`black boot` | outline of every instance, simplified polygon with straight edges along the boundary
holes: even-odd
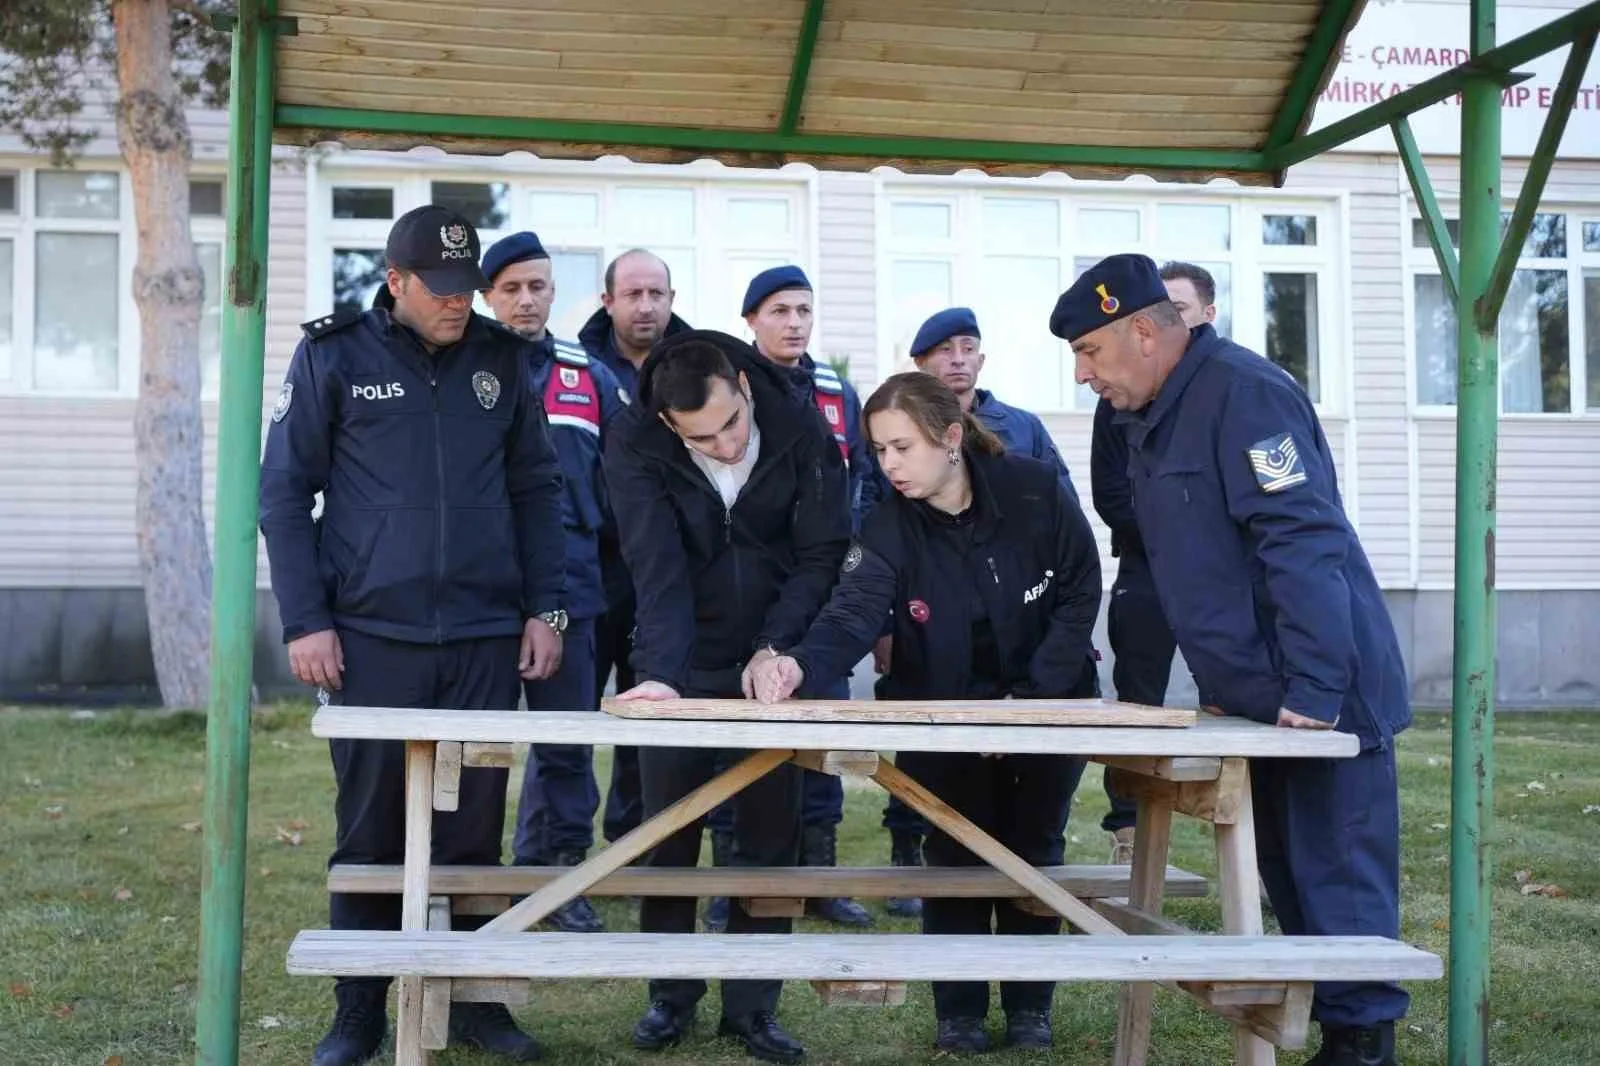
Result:
[[[724,1017],[719,1024],[719,1035],[734,1037],[743,1044],[748,1054],[760,1060],[781,1064],[797,1063],[804,1060],[805,1048],[781,1027],[771,1011],[759,1010],[741,1018]]]
[[[981,1054],[989,1050],[990,1045],[988,1036],[983,1027],[983,1019],[974,1017],[952,1017],[939,1019],[935,1044],[935,1050],[955,1055]]]
[[[633,1045],[641,1050],[658,1051],[678,1044],[693,1029],[696,1013],[695,1005],[684,1007],[675,1005],[665,1000],[653,1000],[648,1011],[635,1025],[631,1038]]]
[[[802,828],[800,862],[802,866],[833,867],[837,865],[837,839],[835,826],[810,825]],[[862,906],[851,899],[839,897],[808,898],[806,905],[807,914],[837,924],[852,926],[868,926],[873,924],[873,918]]]
[[[902,830],[891,833],[891,864],[896,867],[920,867],[924,865],[922,850],[922,840],[919,834]],[[923,914],[922,901],[916,897],[891,897],[886,900],[886,910],[892,916],[906,918],[919,918]]]
[[[1053,1036],[1049,1011],[1018,1010],[1006,1013],[1005,1045],[1012,1047],[1038,1050],[1052,1048]]]
[[[537,1041],[518,1027],[504,1004],[483,1002],[460,1002],[451,1004],[448,1028],[448,1044],[452,1047],[468,1047],[480,1049],[510,1062],[533,1062],[539,1060],[543,1051]]]
[[[585,897],[578,896],[563,905],[546,917],[542,923],[560,932],[589,933],[605,932],[603,922]],[[583,852],[559,852],[554,859],[554,865],[562,867],[575,867],[585,860]]]
[[[726,896],[711,897],[707,902],[703,916],[703,923],[708,932],[724,932],[728,924],[730,901]],[[730,865],[734,848],[734,838],[731,832],[716,830],[711,831],[712,858],[713,866],[726,867]]]
[[[1305,1066],[1396,1066],[1394,1031],[1394,1023],[1390,1021],[1367,1027],[1350,1028],[1322,1025],[1322,1045],[1315,1056]]]
[[[386,1038],[388,1026],[386,1012],[387,984],[382,981],[344,981],[335,985],[336,1011],[330,1029],[314,1050],[312,1066],[358,1066],[376,1056]]]

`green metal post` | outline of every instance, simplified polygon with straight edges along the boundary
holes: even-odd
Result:
[[[1487,1066],[1489,1025],[1491,836],[1493,817],[1496,615],[1494,589],[1497,460],[1498,356],[1495,323],[1481,324],[1474,308],[1488,288],[1501,236],[1501,89],[1496,78],[1480,75],[1463,86],[1461,139],[1460,224],[1460,290],[1457,304],[1458,340],[1457,459],[1452,757],[1449,1066]],[[1495,0],[1470,0],[1470,52],[1475,57],[1495,46]]]
[[[273,94],[272,34],[265,26],[272,0],[240,0],[232,50],[227,228],[216,493],[210,699],[208,713],[198,1011],[196,1025],[196,1066],[236,1066],[238,1051],[255,600],[259,466],[264,365],[265,306]]]

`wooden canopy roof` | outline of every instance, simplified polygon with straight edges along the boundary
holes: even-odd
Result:
[[[971,165],[997,174],[1060,171],[1087,178],[1145,173],[1185,181],[1225,175],[1254,185],[1277,182],[1267,154],[1302,132],[1361,0],[726,0],[278,0],[287,31],[277,37],[275,126],[279,141],[400,149],[423,145],[494,154],[521,149],[543,156],[589,158],[616,152],[637,160],[680,161],[711,157],[736,165],[776,166],[795,159],[842,170],[891,164],[909,171],[948,171]]]

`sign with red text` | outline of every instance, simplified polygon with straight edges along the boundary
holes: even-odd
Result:
[[[1468,60],[1468,5],[1466,0],[1368,0],[1359,22],[1347,38],[1340,61],[1319,98],[1310,128],[1316,130],[1381,102]],[[1517,68],[1534,77],[1502,91],[1502,155],[1514,157],[1532,156],[1570,47],[1565,46]],[[1557,158],[1600,158],[1600,53],[1597,49],[1583,80]],[[1459,154],[1461,111],[1459,97],[1454,96],[1409,117],[1420,150],[1428,154],[1453,155]],[[1529,7],[1498,4],[1497,39],[1502,44],[1536,29],[1582,6],[1575,2],[1560,5]],[[1395,152],[1392,132],[1386,126],[1335,150]]]

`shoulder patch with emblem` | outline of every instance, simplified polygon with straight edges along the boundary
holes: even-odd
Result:
[[[479,370],[472,375],[472,385],[475,396],[482,407],[486,410],[491,410],[496,406],[501,394],[501,383],[495,375],[487,371]]]
[[[1297,445],[1291,433],[1286,432],[1255,442],[1247,451],[1250,465],[1262,490],[1267,493],[1275,493],[1305,483],[1308,479],[1303,460],[1298,451]]]
[[[842,573],[849,573],[858,568],[862,561],[864,556],[863,550],[859,544],[852,544],[847,551],[842,564]]]
[[[307,338],[317,339],[354,324],[362,318],[362,312],[358,310],[347,309],[300,324]]]
[[[271,417],[274,423],[280,423],[288,413],[292,402],[293,384],[286,380],[282,385],[272,410]]]

